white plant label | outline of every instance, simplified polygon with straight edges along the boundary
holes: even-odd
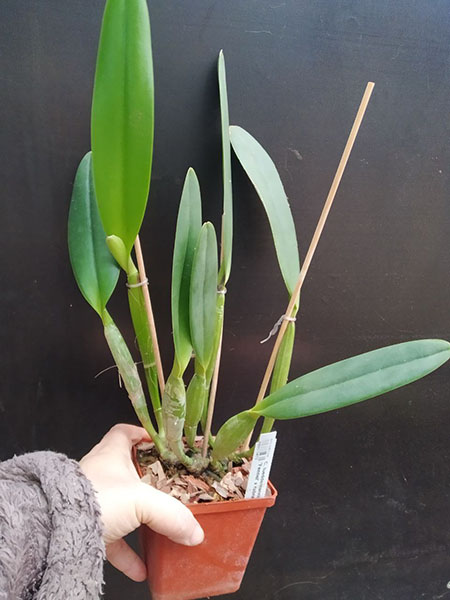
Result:
[[[267,485],[274,454],[276,443],[276,430],[268,433],[263,433],[256,444],[247,486],[245,497],[246,499],[257,498],[261,498],[266,496]]]

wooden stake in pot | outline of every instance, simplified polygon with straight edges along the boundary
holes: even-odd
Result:
[[[156,328],[150,297],[148,286],[144,284],[143,288],[143,292],[146,310],[152,341],[153,348],[157,370],[158,379],[161,395],[164,393],[165,384],[164,375],[157,337]],[[141,246],[139,236],[137,237],[134,244],[140,279],[141,282],[145,282],[147,279]]]
[[[284,314],[285,318],[281,325],[266,369],[256,402],[260,402],[264,398],[272,374],[278,352],[285,332],[289,322],[294,306],[298,301],[299,295],[317,246],[341,180],[367,107],[375,84],[372,82],[368,82],[347,141],[333,181],[322,211],[306,256],[299,275],[297,283],[287,308]],[[251,433],[244,448],[248,449],[250,441]]]
[[[206,457],[211,429],[213,415],[214,411],[217,388],[221,357],[222,346],[223,336],[223,330],[222,330],[213,375],[211,386],[208,408],[207,418],[205,427],[203,444],[202,449],[202,457],[205,458]]]

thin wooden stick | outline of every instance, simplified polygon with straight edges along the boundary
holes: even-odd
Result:
[[[375,84],[372,82],[368,82],[340,161],[311,242],[308,251],[301,269],[297,283],[285,313],[287,317],[291,316],[294,306],[298,301],[299,295],[321,235],[342,177],[362,121]],[[264,398],[271,377],[280,345],[289,322],[287,319],[284,319],[277,336],[266,370],[258,395],[256,402],[260,402]]]
[[[165,382],[161,358],[159,348],[155,323],[148,286],[149,285],[143,285],[143,292],[146,310],[149,326],[152,341],[153,349],[157,371],[158,380],[160,389],[162,396],[165,386]],[[140,279],[141,283],[147,280],[143,256],[139,236],[137,237],[134,244]]]
[[[207,418],[205,426],[204,436],[202,450],[202,458],[206,457],[211,429],[214,410],[220,366],[222,348],[223,332],[223,327],[222,329],[216,360],[211,385],[208,408]]]

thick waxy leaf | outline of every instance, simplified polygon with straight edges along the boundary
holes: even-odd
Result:
[[[223,285],[227,283],[230,274],[232,257],[233,223],[232,188],[231,161],[231,151],[229,131],[229,116],[225,62],[222,49],[219,54],[218,63],[218,72],[219,92],[221,116],[223,183],[223,214],[222,219],[221,262],[219,278],[219,283]]]
[[[116,286],[120,271],[107,246],[104,232],[97,207],[93,183],[91,153],[87,153],[82,160],[78,168],[74,184],[69,215],[68,230],[68,241],[70,258],[75,278],[83,296],[96,312],[102,317],[107,303]]]
[[[92,111],[92,145],[95,188],[102,222],[107,235],[115,235],[122,239],[129,254],[142,222],[148,197],[152,157],[154,118],[154,89],[149,17],[146,0],[108,0],[105,8],[99,45],[95,78]]]
[[[187,173],[183,189],[178,215],[173,259],[172,280],[172,321],[176,360],[180,369],[180,374],[183,373],[190,359],[192,351],[189,317],[189,302],[191,271],[195,247],[202,226],[200,189],[197,177],[194,170],[190,168]]]
[[[262,202],[267,214],[272,232],[280,268],[289,294],[293,293],[299,274],[299,263],[298,248],[295,227],[285,191],[276,168],[271,158],[257,140],[241,127],[230,126],[230,137],[234,152],[253,184]]]
[[[211,223],[205,223],[201,229],[193,260],[190,287],[190,298],[189,303],[191,339],[193,348],[197,358],[205,371],[210,361],[213,349],[215,335],[216,315],[217,281],[218,260],[217,255],[217,242],[214,228]]]
[[[253,429],[259,416],[252,411],[245,411],[233,416],[224,423],[220,429],[215,439],[212,455],[212,459],[220,460],[227,457],[237,450],[246,440]]]
[[[450,343],[442,340],[418,340],[386,347],[341,361],[317,370],[298,378],[267,397],[253,408],[251,412],[278,419],[290,419],[308,416],[344,407],[382,394],[412,382],[435,370],[450,358]]]

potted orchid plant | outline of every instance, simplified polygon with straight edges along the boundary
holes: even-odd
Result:
[[[241,127],[230,127],[224,53],[218,57],[218,80],[222,138],[223,210],[219,244],[213,223],[203,223],[200,185],[193,167],[187,170],[180,201],[174,246],[171,297],[174,360],[166,380],[160,356],[156,328],[139,235],[149,196],[153,150],[154,90],[150,25],[146,0],[107,0],[100,36],[92,105],[92,150],[81,160],[75,179],[69,217],[68,237],[71,263],[80,291],[102,321],[105,338],[138,419],[153,441],[139,455],[148,481],[173,494],[169,481],[176,479],[177,497],[187,502],[206,532],[205,542],[197,548],[183,548],[148,530],[144,532],[147,548],[150,585],[155,600],[185,600],[230,592],[238,589],[266,507],[275,503],[276,490],[270,485],[261,498],[245,499],[245,487],[254,449],[250,438],[255,427],[267,435],[276,419],[295,419],[347,406],[385,393],[425,376],[450,358],[450,344],[442,340],[417,340],[371,351],[288,380],[295,339],[295,322],[299,309],[299,293],[374,85],[367,89],[323,213],[305,261],[300,269],[295,226],[283,186],[273,161],[255,138]],[[231,274],[233,219],[231,156],[232,148],[255,188],[268,217],[280,267],[289,300],[258,397],[214,431],[211,426],[219,373],[227,282]],[[125,274],[130,314],[141,356],[135,361],[107,306],[123,270]],[[227,558],[214,559],[213,552],[227,546]],[[209,569],[196,570],[206,560]],[[191,379],[185,376],[191,364]]]

